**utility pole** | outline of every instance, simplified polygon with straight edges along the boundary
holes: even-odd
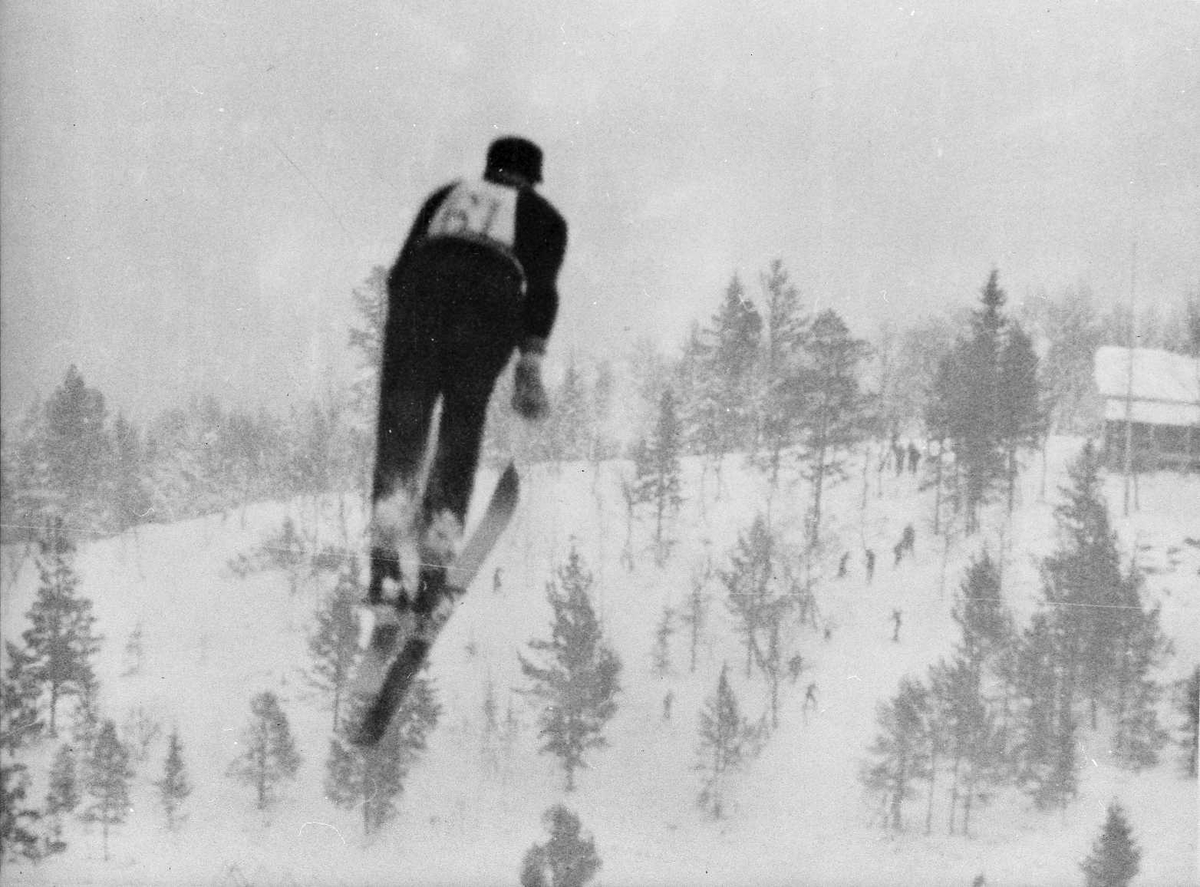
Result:
[[[1135,237],[1131,250],[1131,270],[1127,351],[1127,381],[1125,403],[1124,483],[1123,498],[1123,515],[1128,516],[1130,512],[1130,491],[1133,468],[1133,430],[1132,425],[1133,369],[1135,342],[1135,316],[1136,265],[1137,241]]]

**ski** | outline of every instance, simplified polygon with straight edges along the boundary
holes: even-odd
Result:
[[[447,569],[446,585],[428,616],[418,617],[410,612],[398,613],[390,604],[376,609],[376,622],[371,633],[371,641],[363,657],[354,691],[358,697],[369,699],[362,721],[352,735],[352,741],[359,746],[370,747],[376,745],[386,732],[393,715],[402,704],[413,679],[424,664],[432,646],[509,523],[519,498],[519,477],[513,464],[509,463],[499,478],[484,515],[468,538],[455,561]]]

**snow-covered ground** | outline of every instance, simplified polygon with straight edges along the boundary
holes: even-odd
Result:
[[[151,782],[161,776],[167,740],[158,738],[136,776],[133,811],[111,835],[111,861],[104,862],[98,827],[68,822],[68,852],[39,864],[9,863],[3,869],[4,884],[207,885],[514,884],[525,849],[546,839],[541,813],[561,800],[577,813],[603,859],[597,885],[856,884],[968,885],[982,872],[988,886],[1082,884],[1080,869],[1113,798],[1123,803],[1143,853],[1137,885],[1197,884],[1197,785],[1181,777],[1174,748],[1156,769],[1135,774],[1112,767],[1103,736],[1086,733],[1080,795],[1065,813],[1043,814],[1012,789],[972,813],[972,838],[945,835],[946,804],[929,838],[913,805],[909,832],[890,837],[876,823],[857,776],[875,732],[876,704],[893,696],[902,675],[920,676],[958,640],[950,612],[967,559],[983,545],[1004,556],[1005,596],[1021,623],[1040,595],[1036,558],[1054,548],[1052,508],[1079,440],[1057,439],[1050,448],[1046,502],[1040,499],[1041,459],[1031,460],[1011,526],[996,512],[984,532],[946,548],[930,531],[933,492],[918,492],[915,477],[871,474],[865,498],[861,475],[833,488],[825,505],[827,547],[817,595],[823,632],[799,631],[793,639],[807,666],[799,681],[786,683],[780,723],[760,756],[735,778],[728,817],[714,822],[697,807],[697,716],[725,661],[743,712],[755,719],[768,707],[762,678],[746,679],[719,582],[714,581],[710,624],[695,675],[689,673],[685,632],[674,635],[670,677],[653,675],[651,651],[663,606],[681,604],[706,557],[722,568],[737,537],[767,505],[766,484],[736,456],[725,462],[720,499],[710,472],[702,508],[700,463],[686,462],[685,504],[672,532],[678,542],[663,569],[642,552],[632,573],[620,563],[626,529],[618,463],[529,467],[515,523],[438,644],[430,669],[444,711],[427,752],[409,777],[397,819],[365,845],[358,814],[336,808],[323,794],[331,715],[302,677],[313,610],[333,580],[304,583],[294,597],[281,571],[235,577],[227,562],[278,531],[285,515],[337,541],[335,504],[263,503],[229,515],[140,530],[82,547],[75,565],[106,639],[98,659],[103,713],[121,723],[139,705],[169,729],[178,726],[193,788],[182,829],[168,833]],[[594,752],[569,796],[554,759],[539,753],[532,709],[512,690],[523,685],[516,654],[533,638],[549,635],[545,586],[574,544],[594,576],[593,601],[623,666],[620,708],[607,733],[611,746]],[[1106,495],[1127,556],[1136,551],[1175,651],[1160,679],[1173,682],[1200,661],[1200,544],[1200,488],[1200,478],[1163,474],[1141,478],[1137,512],[1121,517],[1121,478],[1107,480]],[[281,697],[305,765],[267,816],[255,811],[252,791],[225,776],[255,694],[270,689]],[[490,680],[524,725],[499,773],[488,772],[480,751],[484,693]],[[18,638],[38,582],[30,561],[14,581],[5,563],[3,636]],[[808,490],[795,487],[778,492],[771,505],[773,525],[798,542]],[[146,654],[140,674],[122,678],[125,641],[140,621]],[[27,754],[39,803],[56,745],[47,741]],[[893,568],[890,549],[910,521],[917,530],[915,556]],[[880,557],[873,583],[866,584],[861,555],[865,543]],[[635,543],[645,552],[651,524],[646,518],[635,527]],[[849,576],[835,579],[837,559],[851,550]],[[1163,718],[1174,732],[1180,718],[1164,699]],[[805,712],[801,702],[811,682],[819,704]],[[899,643],[892,643],[894,609],[903,612]],[[673,718],[663,720],[663,697],[674,693]],[[501,567],[502,589],[492,591],[493,568]]]

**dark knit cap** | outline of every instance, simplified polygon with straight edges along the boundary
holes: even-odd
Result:
[[[504,171],[520,174],[533,183],[542,182],[542,151],[535,143],[523,138],[512,136],[497,138],[489,147],[485,173],[489,174]]]

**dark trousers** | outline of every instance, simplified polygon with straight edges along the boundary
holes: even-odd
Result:
[[[463,524],[470,501],[490,396],[515,347],[521,283],[509,265],[476,248],[452,245],[424,248],[391,275],[382,356],[376,456],[372,495],[373,506],[398,492],[415,498],[438,399],[442,406],[430,472],[413,529],[420,540],[432,519],[447,511]],[[383,578],[400,578],[396,551],[372,550],[371,597],[377,600]],[[422,583],[444,573],[444,566],[422,556]]]

